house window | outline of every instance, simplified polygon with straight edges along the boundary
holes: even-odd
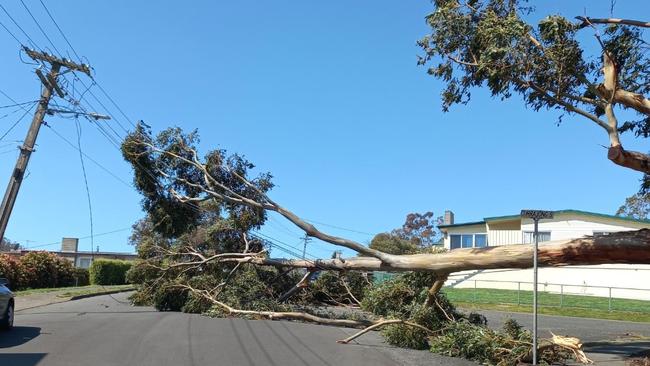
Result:
[[[480,248],[488,246],[487,245],[487,235],[483,234],[475,234],[474,237],[474,247]]]
[[[527,244],[534,243],[534,232],[530,231],[524,231],[522,240],[524,244]],[[539,242],[551,241],[551,232],[545,231],[546,232],[539,231],[538,234]]]
[[[79,268],[83,268],[85,269],[89,268],[91,263],[91,259],[89,258],[80,258],[79,261]]]
[[[455,234],[450,236],[450,245],[451,249],[465,248],[482,247],[487,246],[487,238],[486,234]]]

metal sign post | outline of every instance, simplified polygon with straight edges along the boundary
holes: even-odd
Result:
[[[534,241],[533,264],[534,275],[533,284],[533,349],[532,347],[533,355],[533,365],[537,365],[538,328],[537,324],[538,312],[538,267],[538,224],[540,219],[549,219],[553,218],[553,211],[533,210],[521,210],[521,218],[531,218],[534,222]]]

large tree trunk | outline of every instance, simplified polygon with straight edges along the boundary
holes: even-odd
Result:
[[[469,249],[457,249],[443,254],[420,254],[395,256],[391,264],[382,263],[378,258],[364,257],[356,257],[345,259],[299,260],[267,258],[258,256],[249,258],[227,258],[222,261],[235,262],[246,262],[261,265],[295,267],[326,270],[401,271],[426,271],[443,274],[467,270],[507,268],[531,269],[534,246],[527,244],[511,245]],[[635,231],[615,233],[602,237],[586,237],[577,239],[548,242],[540,245],[538,255],[540,267],[621,263],[632,264],[650,264],[650,229]]]

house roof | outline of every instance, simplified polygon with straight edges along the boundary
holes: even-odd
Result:
[[[602,218],[624,221],[650,224],[650,220],[646,219],[638,219],[630,217],[619,216],[586,211],[571,209],[565,209],[561,210],[557,210],[552,212],[557,215],[562,214],[569,214]],[[520,219],[522,215],[518,214],[510,215],[489,217],[485,217],[483,221],[479,221],[446,225],[439,225],[438,228],[445,228],[467,226],[481,224],[492,221],[502,221]]]
[[[468,226],[475,225],[484,224],[487,222],[485,221],[476,221],[474,222],[470,222],[453,224],[443,225],[438,225],[438,228],[446,228],[455,227]]]
[[[136,257],[138,253],[115,252],[107,252],[101,251],[103,252],[79,251],[73,252],[71,251],[47,251],[50,253],[65,255],[92,255],[121,256],[125,256]],[[22,249],[20,252],[24,254],[32,252],[38,252],[38,250]]]

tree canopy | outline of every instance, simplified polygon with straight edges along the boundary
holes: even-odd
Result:
[[[433,214],[431,211],[423,213],[409,213],[406,217],[404,224],[399,228],[393,230],[389,233],[378,233],[370,242],[369,247],[383,252],[396,255],[413,254],[430,248],[440,240],[440,233],[437,229],[436,224],[441,221],[440,217],[436,218],[434,223]]]
[[[396,255],[409,254],[413,254],[418,251],[418,247],[413,243],[398,236],[388,233],[379,233],[371,240],[369,247],[383,252]]]
[[[637,219],[648,219],[650,216],[650,193],[644,192],[640,192],[636,194],[631,196],[626,199],[624,204],[617,210],[616,214],[620,216],[629,217]]]
[[[5,237],[0,240],[0,252],[5,251],[9,251],[16,250],[20,249],[20,244],[17,242],[15,242]]]
[[[650,156],[645,153],[628,151],[623,148],[619,135],[628,131],[646,139],[650,134],[650,101],[646,96],[650,91],[650,59],[647,53],[647,43],[643,38],[643,29],[650,26],[648,22],[620,19],[609,19],[548,15],[536,24],[529,22],[535,9],[524,1],[514,0],[435,0],[433,12],[425,18],[432,31],[418,42],[424,53],[419,60],[420,64],[429,66],[428,73],[446,83],[441,99],[443,110],[447,112],[453,104],[469,104],[473,88],[487,88],[494,98],[507,99],[519,94],[526,106],[534,110],[561,110],[560,122],[564,114],[580,116],[592,122],[606,133],[610,144],[607,157],[616,164],[645,173],[650,173]],[[615,114],[621,109],[631,110],[636,118],[620,123]],[[594,37],[580,37],[585,32]]]

